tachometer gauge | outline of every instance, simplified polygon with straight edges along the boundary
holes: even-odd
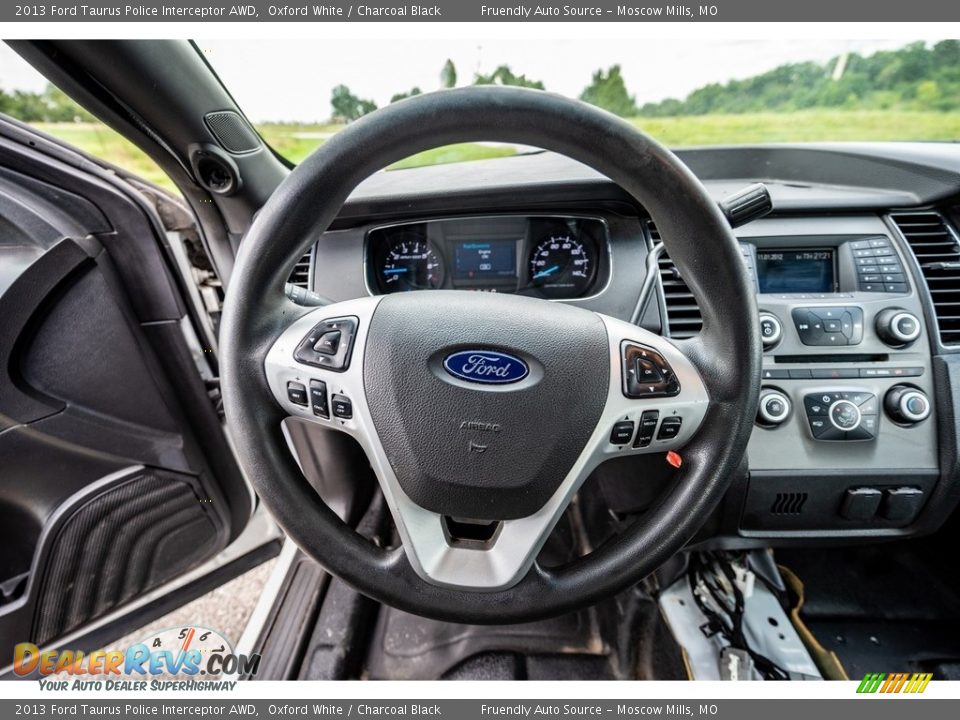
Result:
[[[429,242],[412,233],[396,239],[392,242],[379,271],[383,289],[389,293],[412,290],[440,288],[444,279],[444,266],[439,254],[433,248]]]
[[[595,260],[589,245],[580,241],[572,233],[562,232],[550,236],[540,242],[534,249],[530,259],[530,279],[533,286],[538,288],[546,295],[552,297],[576,297],[582,295],[589,286],[595,271]]]

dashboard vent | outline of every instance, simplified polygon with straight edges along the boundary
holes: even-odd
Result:
[[[771,506],[770,513],[777,515],[798,515],[802,513],[805,504],[808,498],[808,494],[801,492],[786,492],[777,494]]]
[[[692,337],[702,329],[702,318],[699,308],[693,295],[681,277],[677,268],[664,249],[659,256],[659,273],[665,301],[668,333],[669,337],[680,339]],[[654,243],[661,243],[660,233],[652,221],[647,221],[647,229]]]
[[[311,249],[301,260],[297,262],[288,279],[289,283],[309,290],[310,268],[313,250]]]
[[[890,216],[905,238],[917,260],[927,283],[936,313],[941,342],[945,344],[960,344],[960,248],[956,236],[938,212],[895,213]]]

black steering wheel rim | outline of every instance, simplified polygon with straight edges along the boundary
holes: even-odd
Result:
[[[290,173],[261,211],[243,242],[230,280],[221,327],[221,382],[227,421],[243,468],[262,499],[291,539],[326,569],[370,597],[403,610],[440,619],[476,623],[521,622],[577,609],[621,590],[645,577],[683,547],[717,506],[743,458],[758,399],[761,353],[755,298],[730,227],[700,182],[670,151],[619,118],[588,105],[544,92],[502,87],[473,87],[419,96],[391,105],[346,127]],[[535,567],[514,586],[487,593],[429,584],[416,573],[400,548],[380,549],[355,533],[322,502],[294,461],[280,427],[285,415],[272,396],[264,374],[264,356],[283,329],[308,310],[288,301],[283,290],[290,268],[329,225],[353,189],[370,174],[404,157],[439,146],[480,139],[537,146],[569,156],[604,174],[633,196],[655,219],[671,256],[700,303],[704,330],[695,338],[677,344],[698,369],[711,398],[700,432],[683,449],[684,464],[657,506],[591,554],[559,568]]]

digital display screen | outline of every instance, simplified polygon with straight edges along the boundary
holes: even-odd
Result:
[[[512,278],[516,276],[516,240],[471,240],[469,241],[457,241],[454,245],[454,269],[456,277],[460,279],[503,278]]]
[[[831,293],[835,291],[834,249],[768,250],[758,249],[756,258],[759,289],[761,293],[781,293],[785,294],[804,293]]]

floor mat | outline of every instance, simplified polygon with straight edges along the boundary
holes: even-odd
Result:
[[[803,581],[806,601],[800,615],[824,648],[836,652],[850,677],[855,679],[869,672],[934,672],[936,678],[949,674],[960,660],[960,595],[954,565],[930,542],[913,541],[847,548],[806,550],[777,550],[776,562],[789,568]]]

